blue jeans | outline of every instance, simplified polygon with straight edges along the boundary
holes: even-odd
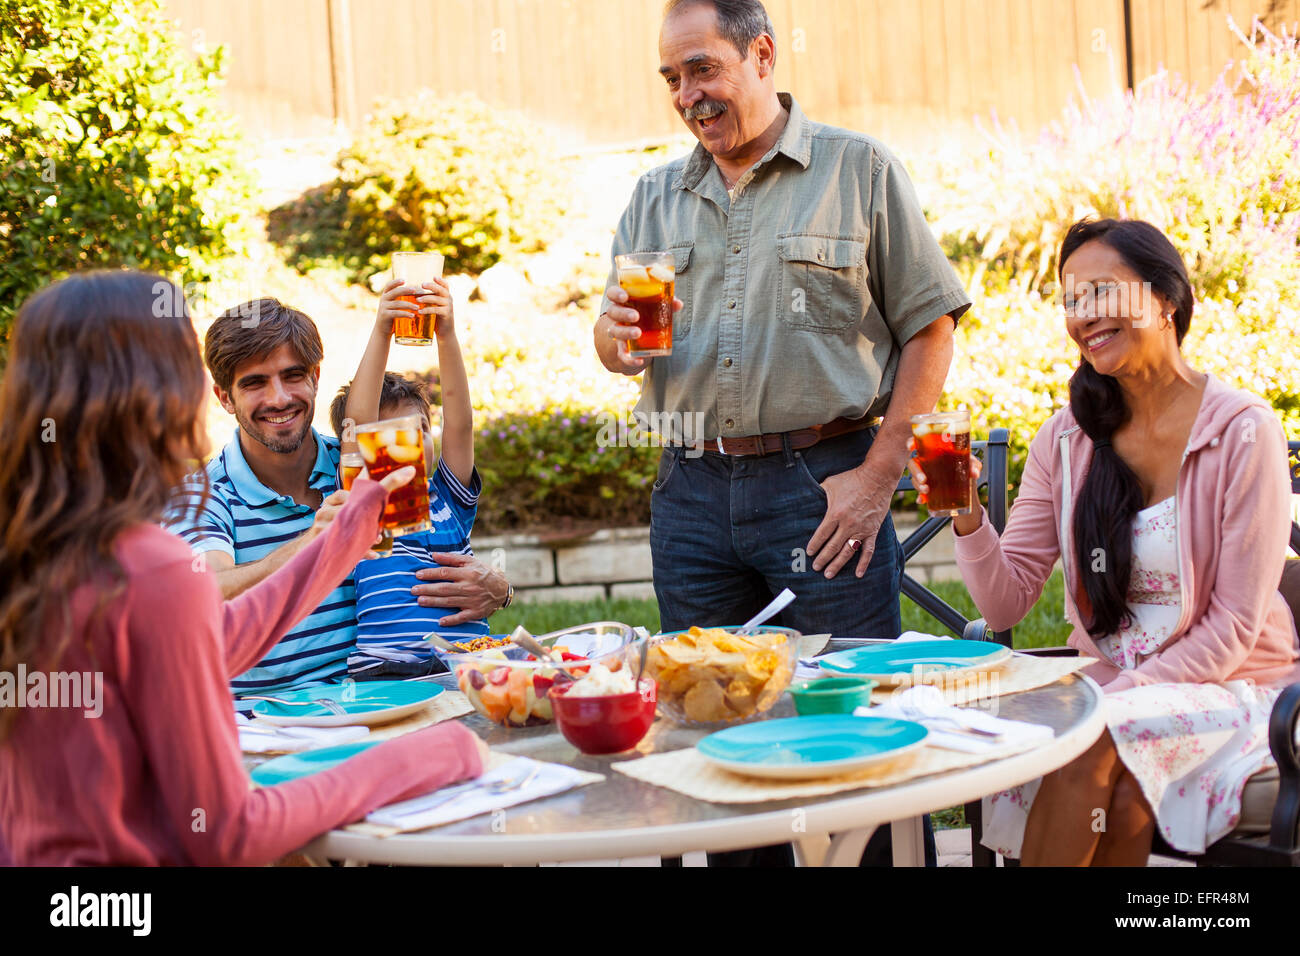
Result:
[[[685,448],[664,448],[651,498],[651,543],[654,582],[663,630],[741,624],[788,586],[799,597],[772,621],[805,633],[830,633],[838,637],[896,638],[901,630],[899,595],[903,565],[902,549],[888,513],[879,529],[871,562],[863,579],[855,577],[856,558],[850,560],[832,580],[814,570],[805,548],[827,510],[827,496],[819,484],[829,476],[855,468],[863,462],[877,430],[872,428],[826,440],[802,451],[787,450],[760,457],[733,458],[713,451],[689,458]]]
[[[446,673],[448,668],[435,654],[427,660],[414,662],[385,661],[364,670],[348,674],[354,681],[384,680],[400,680]]]

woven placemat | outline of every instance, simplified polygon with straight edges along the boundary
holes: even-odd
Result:
[[[747,777],[721,769],[708,762],[693,748],[616,763],[612,769],[644,782],[670,789],[695,799],[717,803],[751,803],[821,796],[849,790],[887,786],[927,775],[976,765],[1033,749],[1038,743],[1019,742],[982,753],[967,753],[926,746],[895,761],[850,774],[807,780],[773,780]]]
[[[424,707],[400,720],[371,728],[370,734],[362,739],[367,742],[387,740],[471,713],[473,708],[464,692],[448,690],[434,698]],[[258,751],[256,757],[271,757],[288,751]],[[277,726],[256,718],[249,724],[270,727]]]
[[[948,703],[960,706],[980,700],[1029,690],[1048,685],[1096,662],[1089,657],[1039,657],[1014,653],[1003,666],[985,671],[959,673],[935,672],[933,679],[925,679],[920,683],[931,683],[943,692]],[[894,687],[882,687],[873,691],[872,703],[883,703],[909,685],[903,684]]]

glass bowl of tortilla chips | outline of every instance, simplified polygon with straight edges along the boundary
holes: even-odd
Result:
[[[652,637],[646,664],[646,673],[658,682],[659,711],[671,720],[687,725],[711,725],[735,723],[750,719],[769,710],[791,683],[797,659],[800,632],[784,627],[762,626],[747,635],[738,634],[739,626],[674,631]]]

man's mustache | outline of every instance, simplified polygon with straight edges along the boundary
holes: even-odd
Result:
[[[721,102],[709,100],[705,100],[683,110],[683,117],[688,120],[697,120],[719,115],[727,110],[727,106]]]

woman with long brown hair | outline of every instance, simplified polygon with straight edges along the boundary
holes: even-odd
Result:
[[[965,584],[988,623],[997,631],[1015,626],[1037,601],[1058,557],[1063,565],[1073,648],[1094,660],[1085,672],[1104,690],[1107,729],[1089,751],[1054,774],[993,797],[984,843],[1029,865],[1145,865],[1155,832],[1178,850],[1197,854],[1238,825],[1245,782],[1272,762],[1266,738],[1270,711],[1283,687],[1300,679],[1296,628],[1279,588],[1289,530],[1290,492],[1284,435],[1276,414],[1262,398],[1230,387],[1189,365],[1180,351],[1193,314],[1193,291],[1185,266],[1170,240],[1146,221],[1107,219],[1074,223],[1058,254],[1067,332],[1081,350],[1067,405],[1042,426],[1031,445],[1016,503],[1000,537],[978,508],[954,519],[955,555]]]
[[[198,467],[208,449],[202,421],[206,386],[196,337],[177,287],[162,277],[127,270],[74,275],[33,295],[15,318],[10,359],[0,391],[0,649],[0,859],[19,864],[253,864],[270,862],[327,830],[387,803],[481,772],[484,750],[477,737],[459,725],[430,728],[368,749],[338,768],[275,787],[250,791],[240,756],[228,678],[258,660],[354,568],[374,540],[387,492],[411,479],[409,467],[380,483],[360,481],[322,506],[309,545],[266,581],[224,604],[213,577],[182,541],[158,527],[173,488]]]

